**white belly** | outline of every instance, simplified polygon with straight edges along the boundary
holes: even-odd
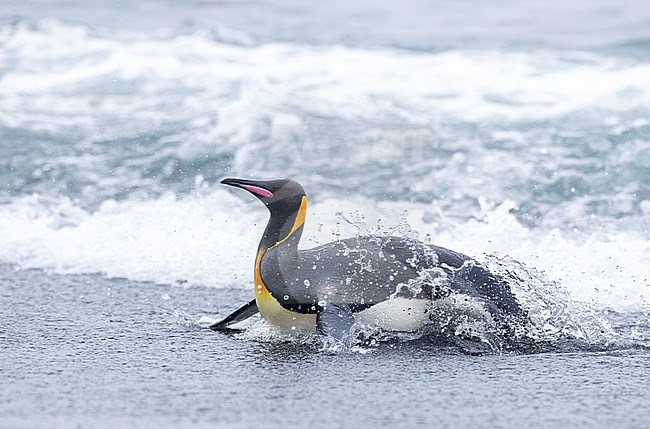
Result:
[[[365,310],[354,314],[355,322],[364,325],[388,331],[401,332],[413,332],[418,330],[429,323],[433,311],[435,317],[444,314],[448,317],[455,317],[469,316],[473,318],[491,320],[491,316],[486,310],[481,301],[462,295],[452,295],[446,298],[435,301],[420,299],[394,298],[377,304]],[[275,299],[272,298],[259,306],[260,312],[271,326],[280,331],[295,334],[315,331],[316,319],[316,314],[301,314],[284,309]]]
[[[428,323],[432,302],[428,300],[396,298],[375,305],[354,315],[355,321],[361,324],[378,328],[388,331],[412,332],[417,330]],[[266,305],[260,308],[262,314],[266,320],[273,328],[286,333],[302,333],[314,331],[316,323],[316,315],[296,313],[283,308],[274,300],[273,305]]]
[[[367,309],[355,314],[355,320],[362,324],[382,329],[388,331],[412,332],[419,329],[428,323],[432,304],[431,300],[395,298],[377,304]]]

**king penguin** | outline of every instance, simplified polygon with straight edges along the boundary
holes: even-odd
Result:
[[[272,327],[284,332],[315,331],[349,345],[351,328],[355,322],[373,324],[382,329],[393,331],[415,331],[428,322],[433,303],[454,296],[461,296],[478,301],[487,314],[495,320],[504,320],[511,316],[521,317],[522,310],[508,284],[499,276],[490,272],[470,257],[447,249],[407,238],[394,236],[361,236],[339,240],[310,249],[299,249],[307,211],[307,198],[303,187],[292,179],[253,180],[226,178],[220,183],[246,190],[259,199],[269,210],[270,218],[260,242],[255,259],[254,272],[254,299],[222,320],[209,327],[214,330],[228,330],[231,325],[242,321],[259,312]]]

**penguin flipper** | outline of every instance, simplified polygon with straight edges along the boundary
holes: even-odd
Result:
[[[318,307],[316,322],[317,333],[333,338],[339,341],[348,348],[351,346],[351,338],[350,331],[355,320],[351,309],[348,305],[331,304],[326,305],[328,306]]]
[[[208,327],[211,329],[217,331],[223,331],[232,330],[229,326],[245,320],[254,315],[258,312],[256,300],[252,300],[232,313],[222,320],[213,324]]]

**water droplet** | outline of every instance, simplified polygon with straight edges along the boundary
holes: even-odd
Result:
[[[327,305],[327,301],[325,300],[319,300],[318,303],[319,306],[324,307]]]
[[[295,330],[294,331],[296,330],[296,326],[291,326],[291,330]]]
[[[289,296],[288,295],[284,295],[284,297],[283,297],[285,301],[289,299]]]
[[[394,276],[392,275],[390,275],[389,278],[391,281],[394,280]]]
[[[170,295],[166,293],[162,295],[162,299],[167,300],[171,299],[170,298]]]
[[[307,279],[305,279],[304,282],[303,282],[305,286],[309,287],[310,285],[310,281]]]

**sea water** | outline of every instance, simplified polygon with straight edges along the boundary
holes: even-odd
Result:
[[[350,427],[406,424],[414,427],[647,426],[650,331],[650,11],[642,1],[515,2],[332,2],[313,4],[278,0],[253,2],[7,2],[0,4],[0,322],[0,427]],[[291,177],[302,183],[310,199],[303,248],[361,233],[405,233],[472,256],[499,273],[517,275],[516,292],[531,312],[539,342],[527,350],[494,350],[474,355],[436,335],[384,339],[359,345],[350,353],[335,353],[309,340],[278,337],[257,319],[242,333],[227,337],[202,328],[251,299],[252,263],[268,214],[253,197],[217,184],[225,176],[250,178]]]

